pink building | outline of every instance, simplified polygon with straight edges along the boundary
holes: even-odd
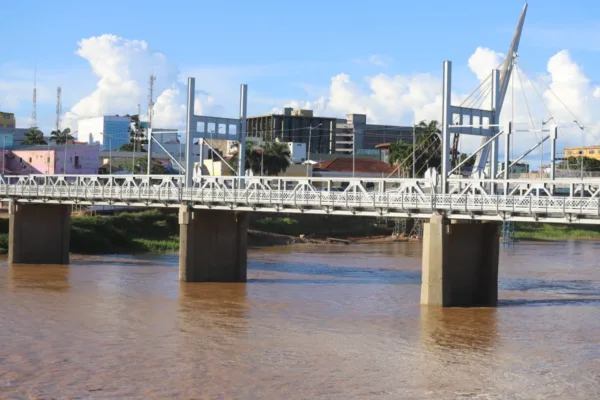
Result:
[[[9,150],[4,151],[2,163],[0,165],[1,171],[6,175],[53,174],[69,174],[73,175],[86,174],[98,174],[99,160],[99,146],[81,145],[75,145],[64,146],[62,145],[38,146],[16,146]]]

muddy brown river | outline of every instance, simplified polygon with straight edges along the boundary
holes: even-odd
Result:
[[[249,255],[248,284],[179,284],[176,255],[122,257],[73,256],[71,266],[8,266],[4,258],[0,264],[0,398],[15,399],[527,399],[600,399],[600,244],[565,242],[548,244],[518,243],[515,248],[501,249],[500,272],[500,306],[495,309],[442,309],[419,307],[421,245],[413,243],[284,247],[252,250]]]

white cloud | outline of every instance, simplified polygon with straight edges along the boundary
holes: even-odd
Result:
[[[151,72],[157,76],[155,92],[154,126],[164,128],[182,128],[185,120],[186,88],[177,68],[169,62],[164,54],[152,50],[146,42],[121,38],[113,35],[104,35],[80,40],[77,53],[89,63],[97,82],[92,92],[81,97],[65,116],[63,125],[76,128],[76,118],[112,114],[136,113],[138,103],[142,103],[142,112],[146,113],[148,78]],[[441,70],[433,74],[392,75],[383,73],[356,80],[345,72],[333,76],[327,89],[320,93],[311,91],[309,101],[290,100],[285,105],[300,108],[313,109],[317,115],[343,117],[348,113],[367,113],[369,123],[394,124],[407,124],[424,119],[441,119]],[[560,146],[581,144],[581,133],[572,122],[574,118],[556,98],[554,92],[580,119],[588,134],[585,143],[592,144],[600,133],[600,119],[594,113],[600,106],[600,88],[592,84],[582,68],[571,57],[567,51],[561,51],[549,59],[546,72],[541,78],[553,91],[541,84],[529,82],[523,70],[518,76],[515,69],[512,83],[506,97],[501,122],[506,124],[514,113],[514,123],[521,127],[531,127],[531,118],[536,129],[552,115],[558,125],[566,128],[559,133]],[[247,70],[241,68],[189,68],[184,76],[197,76],[196,114],[236,116],[238,104],[238,84],[240,76],[261,76],[279,73],[274,66],[255,66]],[[486,79],[492,69],[500,65],[503,55],[487,48],[477,48],[467,61],[469,69],[479,81]],[[0,101],[17,103],[25,100],[31,93],[30,82],[23,77],[0,82]],[[515,152],[529,148],[535,140],[535,134],[515,135]],[[466,138],[461,141],[461,151],[473,151],[479,142],[479,138]],[[454,92],[453,103],[458,104],[467,97],[465,93]],[[371,55],[366,61],[376,64],[386,60]],[[51,102],[51,89],[45,89],[44,101]],[[521,80],[528,101],[521,95]],[[546,110],[539,97],[543,98],[550,112]],[[14,91],[9,90],[19,85],[24,87]],[[14,99],[6,96],[15,91]],[[23,95],[28,85],[28,96]],[[250,103],[254,91],[251,87]],[[481,107],[488,107],[484,100]],[[211,93],[219,93],[218,99]]]
[[[360,58],[353,60],[355,63],[360,64],[371,64],[373,65],[382,67],[387,68],[389,63],[391,62],[391,58],[386,56],[378,55],[371,55],[364,59],[360,59]]]

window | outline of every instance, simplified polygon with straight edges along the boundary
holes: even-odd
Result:
[[[29,157],[29,163],[33,162],[32,161],[32,157]]]
[[[80,158],[79,156],[75,156],[74,159],[74,165],[76,169],[82,168],[81,167],[80,162]]]
[[[3,117],[4,119],[8,120],[12,119],[12,115],[10,114],[4,114]]]
[[[595,154],[595,150],[589,150],[588,154]]]
[[[582,155],[583,152],[580,150],[578,152],[579,155]]]

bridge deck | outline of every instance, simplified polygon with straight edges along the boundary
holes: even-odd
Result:
[[[463,179],[451,180],[448,194],[443,194],[436,182],[427,179],[271,178],[254,177],[241,179],[236,177],[205,177],[189,188],[183,187],[183,180],[181,176],[53,175],[32,175],[28,176],[4,176],[0,182],[0,197],[2,201],[15,200],[19,202],[150,207],[178,207],[183,203],[199,209],[215,209],[244,211],[428,218],[434,214],[443,214],[450,218],[498,221],[519,221],[585,224],[600,224],[600,181],[563,181],[481,180]]]

